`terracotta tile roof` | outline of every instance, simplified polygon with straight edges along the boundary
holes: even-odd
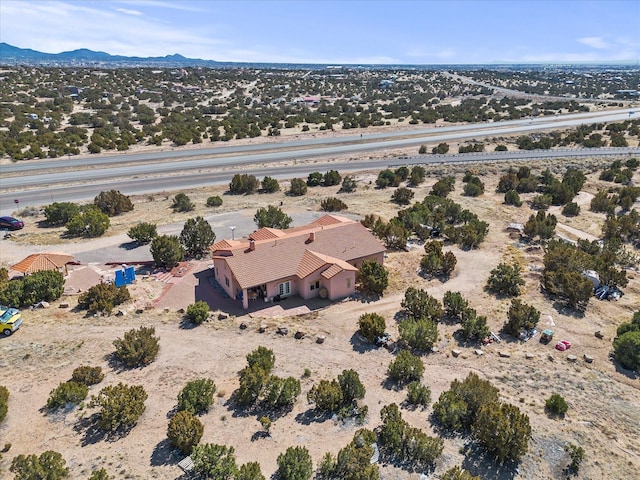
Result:
[[[261,240],[265,240],[279,238],[284,236],[287,234],[283,231],[278,229],[272,228],[264,227],[256,231],[255,231],[249,235],[249,238],[257,241]]]
[[[240,246],[244,244],[241,240],[230,240],[224,239],[220,241],[213,244],[210,248],[212,252],[221,251],[226,251],[231,250]]]
[[[241,288],[247,288],[277,280],[295,276],[302,278],[325,265],[337,264],[342,269],[351,268],[347,262],[378,254],[385,251],[384,247],[361,223],[348,219],[328,215],[305,227],[280,231],[286,235],[274,239],[256,240],[254,250],[249,250],[249,239],[243,239],[238,246],[230,250],[232,255],[224,258]],[[309,236],[313,232],[313,241]]]
[[[321,273],[321,276],[327,279],[329,279],[336,275],[340,273],[344,270],[342,267],[337,264],[334,264],[326,270]],[[356,267],[352,267],[353,270]]]
[[[11,267],[11,270],[13,270],[24,273],[31,273],[43,270],[56,270],[74,260],[74,256],[62,253],[53,252],[51,253],[46,253],[32,254]]]
[[[303,254],[301,258],[297,268],[296,275],[300,278],[304,278],[323,267],[328,263],[325,258],[316,253],[306,249]]]
[[[343,216],[327,214],[314,221],[309,225],[330,225],[340,223],[344,223],[352,221],[348,218]]]

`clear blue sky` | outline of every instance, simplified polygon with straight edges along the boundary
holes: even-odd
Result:
[[[269,1],[232,1],[108,0],[94,1],[0,0],[0,40],[16,46],[54,53],[83,48],[130,56],[161,56],[178,53],[188,57],[224,61],[315,63],[449,64],[456,63],[532,62],[555,63],[640,61],[640,1],[524,0],[480,1],[347,1]]]

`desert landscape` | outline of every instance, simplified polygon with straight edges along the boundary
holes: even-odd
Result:
[[[300,198],[285,195],[289,183],[282,180],[280,193],[226,196],[227,185],[185,191],[196,207],[191,213],[174,213],[170,207],[174,192],[133,197],[134,211],[114,217],[107,235],[91,240],[65,239],[62,228],[38,228],[44,217],[35,209],[24,229],[1,241],[2,263],[6,268],[30,253],[55,249],[74,255],[81,265],[70,266],[67,294],[47,308],[23,310],[24,327],[10,337],[0,339],[0,365],[10,372],[1,382],[10,390],[8,417],[0,426],[1,446],[7,444],[0,465],[6,474],[14,456],[51,450],[62,453],[73,478],[87,478],[101,466],[116,478],[181,478],[184,474],[177,464],[183,457],[167,440],[167,423],[176,406],[177,395],[188,381],[207,377],[218,387],[213,407],[200,418],[205,427],[201,442],[233,446],[238,464],[257,460],[267,478],[277,471],[277,456],[291,446],[306,446],[316,467],[326,452],[334,454],[350,442],[358,427],[352,419],[316,418],[305,396],[317,381],[334,378],[345,369],[356,369],[367,392],[362,402],[369,408],[363,427],[374,430],[380,423],[380,410],[389,403],[404,405],[407,390],[388,386],[387,369],[396,353],[369,345],[358,332],[358,318],[367,312],[383,315],[391,338],[398,339],[398,315],[407,287],[423,288],[440,301],[446,291],[459,291],[486,320],[491,330],[498,333],[506,320],[510,300],[484,291],[491,270],[504,261],[521,265],[526,283],[521,298],[541,312],[538,330],[553,328],[556,338],[571,341],[571,351],[561,352],[535,338],[525,343],[503,334],[501,343],[462,342],[455,333],[459,326],[440,321],[434,351],[420,356],[426,368],[422,381],[430,390],[433,403],[453,380],[474,372],[498,386],[500,399],[518,406],[530,419],[533,437],[520,464],[500,466],[465,436],[445,436],[443,452],[430,473],[383,461],[380,465],[381,479],[420,479],[424,473],[437,475],[458,464],[480,478],[560,479],[570,460],[563,446],[573,442],[586,451],[579,478],[634,478],[640,476],[640,410],[638,377],[610,359],[617,325],[629,321],[640,304],[640,279],[636,268],[626,269],[629,282],[618,302],[591,299],[585,311],[578,313],[540,292],[544,247],[505,230],[509,223],[525,223],[534,210],[529,207],[535,194],[522,194],[523,207],[504,205],[504,195],[496,192],[499,180],[509,167],[517,168],[523,164],[486,164],[429,167],[425,182],[413,188],[417,202],[426,197],[437,180],[451,174],[458,180],[450,198],[489,224],[488,235],[479,248],[467,250],[445,243],[445,250],[454,252],[458,264],[448,280],[430,279],[419,274],[424,241],[412,240],[408,251],[387,251],[385,265],[389,272],[389,284],[381,298],[371,298],[361,294],[296,315],[287,314],[287,307],[230,311],[210,301],[211,317],[199,327],[184,321],[184,310],[206,291],[207,259],[190,262],[186,275],[167,283],[150,269],[140,269],[136,283],[130,287],[133,298],[110,316],[89,316],[75,308],[78,290],[85,290],[108,268],[104,262],[150,261],[149,247],[132,247],[126,231],[137,222],[157,223],[160,234],[178,234],[186,220],[200,214],[211,224],[218,240],[230,237],[229,226],[236,226],[236,239],[254,231],[253,214],[264,205],[280,205],[298,226],[322,215],[320,201],[335,194],[349,206],[342,214],[359,220],[372,211],[388,221],[404,208],[389,201],[394,188],[376,189],[377,170],[353,173],[358,188],[353,193],[338,193],[338,187],[316,187]],[[148,396],[144,413],[125,437],[109,437],[94,428],[91,419],[95,412],[87,403],[50,414],[44,409],[50,392],[80,365],[101,366],[106,378],[90,389],[90,395],[119,382],[144,386]],[[263,435],[260,417],[237,407],[232,399],[246,355],[261,345],[275,352],[275,375],[299,378],[303,389],[290,412],[273,420],[268,436]],[[588,179],[575,201],[582,209],[577,217],[564,217],[557,206],[547,210],[559,218],[555,233],[570,240],[600,238],[604,214],[589,211],[589,203],[598,190],[611,186],[598,177],[610,160],[596,157],[584,160],[554,160],[526,163],[537,176],[547,168],[559,176],[569,167],[581,168]],[[125,369],[113,362],[114,341],[130,329],[142,326],[154,327],[161,344],[157,360],[144,368]],[[403,405],[403,419],[431,435],[439,434],[430,407],[413,409]],[[463,195],[460,180],[467,169],[484,181],[485,193],[477,198]],[[545,412],[545,400],[553,393],[560,393],[570,405],[567,414],[560,419]],[[224,204],[213,209],[204,204],[211,195],[222,196]],[[289,329],[286,336],[275,332],[280,326]]]

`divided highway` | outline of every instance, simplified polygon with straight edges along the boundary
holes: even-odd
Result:
[[[174,190],[207,185],[228,183],[239,167],[244,171],[260,177],[267,175],[280,178],[305,177],[311,172],[332,168],[341,171],[352,171],[384,168],[392,164],[427,164],[451,162],[467,162],[604,155],[640,155],[639,148],[611,149],[578,149],[561,151],[507,152],[489,152],[477,154],[443,155],[423,155],[399,159],[382,159],[345,162],[331,161],[331,157],[342,155],[466,139],[518,134],[572,127],[580,124],[619,121],[640,116],[631,109],[620,109],[601,112],[592,112],[531,119],[457,126],[327,138],[315,138],[285,142],[244,146],[178,150],[165,152],[94,157],[78,157],[41,161],[28,161],[2,166],[0,181],[0,213],[7,214],[19,207],[49,204],[53,201],[80,201],[90,199],[103,190],[115,188],[128,195]],[[309,157],[324,161],[295,162]]]

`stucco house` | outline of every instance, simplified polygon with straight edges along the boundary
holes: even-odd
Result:
[[[211,246],[215,279],[231,298],[241,299],[245,309],[249,307],[249,301],[267,301],[296,294],[305,299],[320,296],[334,300],[354,294],[357,270],[364,260],[374,260],[382,264],[386,248],[359,222],[336,215],[326,215],[307,225],[283,230],[271,228],[262,228],[241,239],[220,241]]]

